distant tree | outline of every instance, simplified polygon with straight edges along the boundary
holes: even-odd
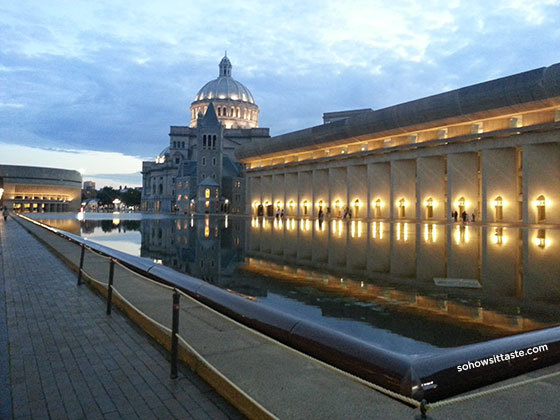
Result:
[[[100,201],[98,202],[102,205],[108,204],[112,204],[114,199],[119,198],[119,194],[118,190],[116,190],[109,186],[106,186],[102,188],[97,192],[97,197]]]
[[[123,203],[127,206],[140,206],[141,200],[141,190],[138,188],[128,188],[124,192],[120,194],[120,198]]]

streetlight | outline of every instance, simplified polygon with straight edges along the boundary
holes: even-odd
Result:
[[[121,203],[121,200],[117,198],[113,200],[113,203],[116,210],[113,212],[119,212],[119,207]]]

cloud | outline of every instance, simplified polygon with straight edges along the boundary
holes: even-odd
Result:
[[[135,186],[141,186],[141,176],[142,158],[121,153],[71,149],[41,148],[18,145],[0,142],[0,153],[1,159],[0,164],[32,166],[49,167],[78,170],[83,173],[83,179],[97,178],[103,185],[124,185]]]
[[[560,10],[559,0],[468,2],[438,0],[386,2],[381,0],[260,2],[255,0],[202,3],[170,1],[155,2],[110,1],[36,2],[31,9],[14,2],[4,6],[0,21],[3,46],[0,56],[0,80],[4,89],[0,94],[0,140],[30,146],[60,147],[65,149],[111,151],[129,155],[156,156],[168,143],[168,126],[189,124],[189,106],[200,87],[218,75],[218,62],[226,48],[233,64],[233,76],[249,88],[261,109],[259,125],[270,128],[273,135],[320,124],[323,112],[345,109],[378,108],[550,64],[560,61],[556,46],[560,43],[560,31],[555,24]]]

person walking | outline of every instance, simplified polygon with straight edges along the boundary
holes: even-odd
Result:
[[[8,213],[9,215],[8,210],[9,209],[5,206],[4,205],[2,212],[2,216],[3,214],[4,221],[7,221]]]

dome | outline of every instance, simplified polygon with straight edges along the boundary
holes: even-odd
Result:
[[[231,77],[231,72],[232,66],[230,61],[227,56],[224,56],[219,65],[220,70],[219,77],[205,84],[198,92],[194,99],[193,104],[199,101],[204,101],[216,99],[221,100],[226,100],[239,101],[254,104],[254,100],[252,95],[249,90],[241,83]]]
[[[200,117],[200,113],[205,114],[209,104],[213,103],[216,111],[218,120],[223,124],[225,128],[254,128],[258,127],[258,118],[259,110],[249,89],[231,77],[232,66],[230,61],[226,54],[219,63],[219,76],[215,79],[205,84],[197,93],[191,105],[191,127],[197,127],[197,121]]]
[[[223,76],[211,81],[204,85],[199,91],[195,97],[193,103],[200,101],[212,100],[213,99],[239,101],[254,104],[254,100],[252,95],[248,89],[241,83],[231,77]]]

